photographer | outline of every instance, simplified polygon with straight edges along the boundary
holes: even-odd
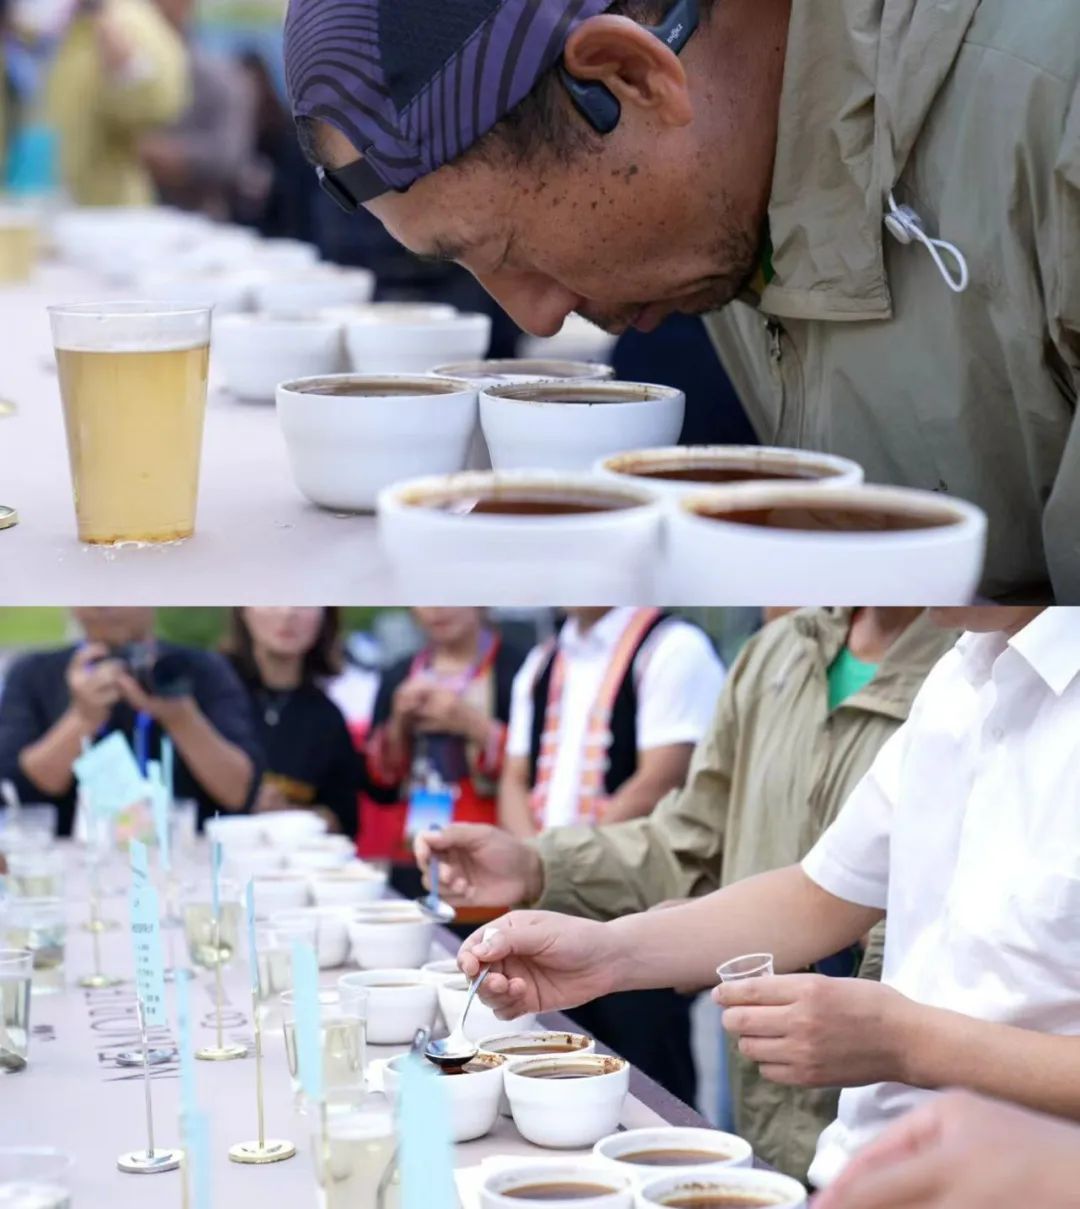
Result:
[[[236,812],[248,807],[262,759],[254,734],[249,702],[233,671],[220,656],[155,640],[153,608],[80,608],[72,611],[86,638],[77,647],[31,654],[12,665],[0,703],[0,779],[12,779],[24,801],[52,801],[58,805],[60,835],[71,834],[77,794],[72,769],[85,739],[93,742],[114,730],[126,734],[141,763],[160,757],[161,740],[167,733],[176,748],[175,796],[198,801],[200,822],[217,810]]]

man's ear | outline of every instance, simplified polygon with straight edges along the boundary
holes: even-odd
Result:
[[[602,13],[584,22],[573,31],[564,48],[564,63],[569,75],[583,81],[594,81],[606,86],[623,108],[650,113],[664,125],[687,126],[694,116],[686,73],[678,55],[651,33],[629,18]]]

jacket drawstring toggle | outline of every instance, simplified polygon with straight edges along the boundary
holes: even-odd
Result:
[[[970,275],[966,258],[956,245],[944,240],[931,238],[926,233],[923,221],[917,212],[910,206],[897,204],[894,194],[891,190],[888,195],[889,210],[884,219],[884,224],[890,235],[903,245],[920,243],[927,249],[946,284],[954,293],[961,294],[969,287]],[[942,253],[952,257],[958,270],[955,276]]]

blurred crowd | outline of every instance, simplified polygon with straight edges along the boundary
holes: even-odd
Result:
[[[493,317],[490,357],[512,357],[522,352],[523,334],[466,271],[452,264],[422,262],[403,250],[365,210],[346,215],[319,189],[316,176],[301,152],[280,83],[280,63],[272,43],[238,36],[230,53],[210,48],[201,33],[197,0],[0,0],[0,183],[17,192],[55,182],[75,204],[98,206],[164,204],[253,227],[266,236],[294,238],[316,245],[326,261],[370,268],[377,274],[377,299],[443,301],[465,312],[485,312]],[[677,316],[651,337],[629,332],[612,352],[618,377],[679,387],[689,396],[684,442],[757,443],[699,322]]]

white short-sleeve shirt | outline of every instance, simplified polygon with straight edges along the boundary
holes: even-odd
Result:
[[[967,635],[932,670],[914,704],[909,720],[888,742],[836,820],[803,862],[806,874],[833,895],[888,912],[883,981],[915,1001],[986,1020],[1049,1033],[1080,1036],[1080,608],[1047,609],[1007,643],[1002,634]],[[842,1091],[837,1121],[824,1131],[809,1177],[820,1187],[834,1180],[850,1157],[890,1122],[934,1093],[895,1084],[879,1084]]]
[[[637,656],[633,671],[638,685],[637,742],[639,752],[680,743],[697,744],[710,725],[724,681],[725,671],[706,635],[696,627],[673,617],[662,622],[647,639]],[[589,714],[598,697],[609,663],[636,610],[628,607],[612,609],[583,634],[572,617],[564,624],[557,640],[565,659],[565,676],[557,753],[549,785],[544,827],[575,823]],[[529,654],[514,680],[506,753],[513,756],[529,756],[533,721],[533,688],[549,648],[537,647]]]

